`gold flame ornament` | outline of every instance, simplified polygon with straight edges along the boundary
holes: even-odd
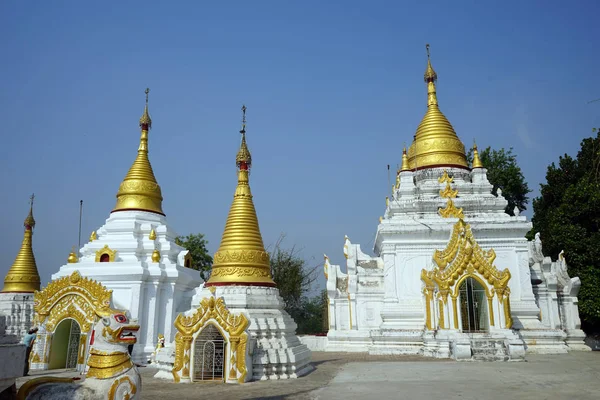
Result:
[[[135,210],[152,212],[163,215],[162,204],[163,199],[160,186],[158,184],[148,157],[148,133],[151,128],[152,122],[148,112],[148,97],[149,89],[146,89],[146,104],[143,115],[140,119],[139,123],[141,130],[141,136],[138,150],[138,154],[134,162],[120,186],[117,195],[117,202],[115,207],[112,212]]]
[[[252,162],[252,158],[246,142],[246,121],[245,117],[246,107],[242,106],[243,115],[241,135],[241,145],[236,157],[238,181],[233,200],[219,248],[214,257],[214,261],[210,278],[205,286],[245,285],[264,286],[276,286],[270,274],[270,258],[264,246],[249,184],[249,172]]]
[[[451,124],[439,109],[436,88],[437,75],[431,64],[428,43],[427,46],[427,66],[424,78],[427,85],[428,99],[428,109],[417,129],[414,140],[408,151],[408,160],[410,169],[415,170],[442,166],[468,169],[468,165],[464,145],[458,137]]]
[[[33,194],[30,198],[30,210],[24,222],[25,231],[21,247],[12,266],[9,270],[4,280],[4,286],[1,292],[15,292],[32,293],[40,290],[40,278],[35,259],[32,247],[32,240],[33,230],[36,224],[33,215],[33,204],[35,196]]]

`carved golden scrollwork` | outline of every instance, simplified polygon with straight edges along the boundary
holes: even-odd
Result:
[[[428,304],[432,303],[432,293],[436,288],[445,305],[447,301],[447,295],[451,295],[453,301],[454,321],[455,328],[458,328],[458,314],[456,300],[459,296],[460,285],[466,278],[472,278],[478,281],[485,290],[488,301],[490,325],[495,325],[492,301],[495,294],[505,311],[506,329],[513,325],[510,316],[509,283],[511,275],[508,269],[500,271],[493,265],[496,255],[493,249],[486,251],[481,248],[475,238],[469,225],[461,218],[454,226],[449,243],[444,250],[434,252],[433,259],[436,265],[433,270],[429,271],[422,269],[421,278],[425,285],[424,292]],[[430,307],[426,307],[426,312],[431,313]],[[440,302],[440,313],[442,307]],[[440,314],[440,325],[442,318]]]
[[[111,313],[110,303],[112,292],[98,282],[81,276],[78,271],[74,271],[70,276],[60,278],[49,283],[43,290],[34,292],[34,299],[35,321],[39,324],[45,322],[47,331],[51,333],[64,318],[71,318],[78,322],[83,333],[89,331],[97,316],[103,316]]]
[[[447,203],[445,208],[441,208],[439,209],[439,213],[442,217],[447,218],[453,217],[456,218],[464,218],[463,209],[461,208],[457,208],[454,203],[452,199],[447,199]]]
[[[109,262],[114,262],[116,258],[116,254],[117,252],[116,250],[112,250],[108,245],[105,245],[105,246],[97,251],[96,252],[95,258],[95,262],[100,262],[103,254],[107,254],[109,257]]]
[[[202,299],[199,308],[190,316],[179,314],[173,323],[177,330],[175,341],[176,345],[175,354],[175,360],[172,372],[175,382],[179,382],[181,378],[188,378],[190,366],[190,348],[195,335],[210,323],[215,323],[220,330],[228,333],[229,341],[232,345],[232,356],[229,367],[237,369],[237,379],[239,383],[243,383],[247,374],[246,365],[246,346],[248,335],[245,331],[250,323],[244,314],[234,315],[228,310],[222,298],[209,297]],[[236,343],[234,352],[233,343]],[[234,364],[231,360],[236,360]]]

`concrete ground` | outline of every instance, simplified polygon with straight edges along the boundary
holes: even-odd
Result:
[[[152,378],[155,370],[149,367],[139,368],[143,378],[142,398],[149,400],[216,398],[223,400],[232,399],[314,399],[333,400],[370,399],[430,399],[434,398],[453,399],[533,399],[537,400],[570,399],[584,400],[600,398],[600,352],[575,352],[563,355],[527,355],[527,362],[460,362],[430,359],[413,356],[370,356],[366,354],[313,352],[314,371],[306,376],[292,380],[252,382],[241,385],[214,383],[178,384]],[[72,371],[56,371],[51,375],[62,376],[76,376]],[[28,379],[36,376],[20,378],[17,383],[19,387]]]

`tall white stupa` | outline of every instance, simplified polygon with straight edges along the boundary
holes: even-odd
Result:
[[[468,164],[464,146],[446,117],[440,112],[436,90],[437,75],[432,67],[427,46],[428,59],[424,79],[427,86],[427,111],[416,131],[412,145],[402,153],[402,165],[376,232],[374,251],[375,257],[364,254],[359,245],[345,238],[344,249],[346,269],[325,260],[329,306],[329,330],[325,345],[328,351],[367,351],[374,354],[422,354],[435,357],[452,357],[458,359],[522,359],[526,352],[557,353],[584,348],[577,307],[578,278],[569,278],[565,260],[554,262],[541,256],[539,238],[534,245],[524,237],[533,225],[516,209],[513,216],[505,212],[507,202],[500,189],[494,195],[475,145],[472,166]]]
[[[136,159],[119,187],[116,205],[103,226],[93,232],[88,243],[81,248],[76,255],[73,251],[69,256],[68,261],[51,279],[69,276],[76,270],[83,276],[96,280],[112,291],[112,297],[115,308],[129,310],[133,319],[138,319],[141,329],[132,354],[136,362],[149,362],[160,333],[168,340],[174,340],[173,322],[178,313],[190,308],[192,294],[201,282],[198,271],[190,269],[190,256],[187,251],[175,243],[177,234],[168,223],[162,208],[162,193],[153,172],[148,156],[148,136],[152,123],[148,110],[148,92],[147,88],[145,109],[140,119],[141,137]]]
[[[24,222],[24,235],[21,247],[13,264],[6,274],[4,281],[4,286],[0,294],[0,314],[6,315],[6,334],[16,336],[19,340],[30,329],[34,318],[33,295],[35,291],[40,289],[40,279],[32,246],[33,231],[36,223],[33,214],[33,206],[34,194],[30,199],[30,210]]]

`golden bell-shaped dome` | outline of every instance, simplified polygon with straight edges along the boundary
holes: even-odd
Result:
[[[408,151],[408,159],[411,170],[436,167],[445,167],[468,168],[464,144],[461,142],[449,121],[441,112],[438,105],[436,89],[437,74],[431,64],[429,54],[429,45],[427,45],[427,54],[428,58],[427,67],[424,77],[428,90],[428,109],[417,129],[413,142]]]
[[[32,210],[34,196],[32,194],[30,209],[29,213],[24,222],[25,229],[24,236],[21,247],[13,264],[6,275],[2,292],[16,292],[31,293],[40,289],[40,279],[32,247],[32,241],[33,229],[35,226],[35,221]]]
[[[78,258],[74,248],[73,246],[71,253],[70,251],[67,261],[69,263],[76,263],[78,262]]]
[[[403,150],[402,161],[402,163],[400,171],[402,172],[405,171],[409,171],[411,170],[410,165],[408,160],[407,151],[405,147]]]
[[[473,154],[472,169],[481,168],[483,168],[483,165],[479,156],[479,155],[476,143],[473,146]]]
[[[162,208],[162,196],[161,189],[154,175],[148,156],[148,133],[151,128],[152,122],[148,112],[148,97],[149,89],[146,89],[146,105],[142,116],[139,123],[141,130],[141,138],[137,157],[120,186],[117,195],[117,202],[115,207],[112,212],[121,211],[136,210],[152,212],[164,215]]]
[[[242,142],[236,158],[236,162],[238,169],[238,181],[233,200],[219,248],[215,255],[210,277],[205,286],[233,285],[276,286],[271,276],[270,269],[270,258],[264,246],[249,184],[249,171],[252,162],[251,155],[247,147],[245,135],[245,107],[243,107],[244,117],[244,124],[241,131],[242,137]]]

